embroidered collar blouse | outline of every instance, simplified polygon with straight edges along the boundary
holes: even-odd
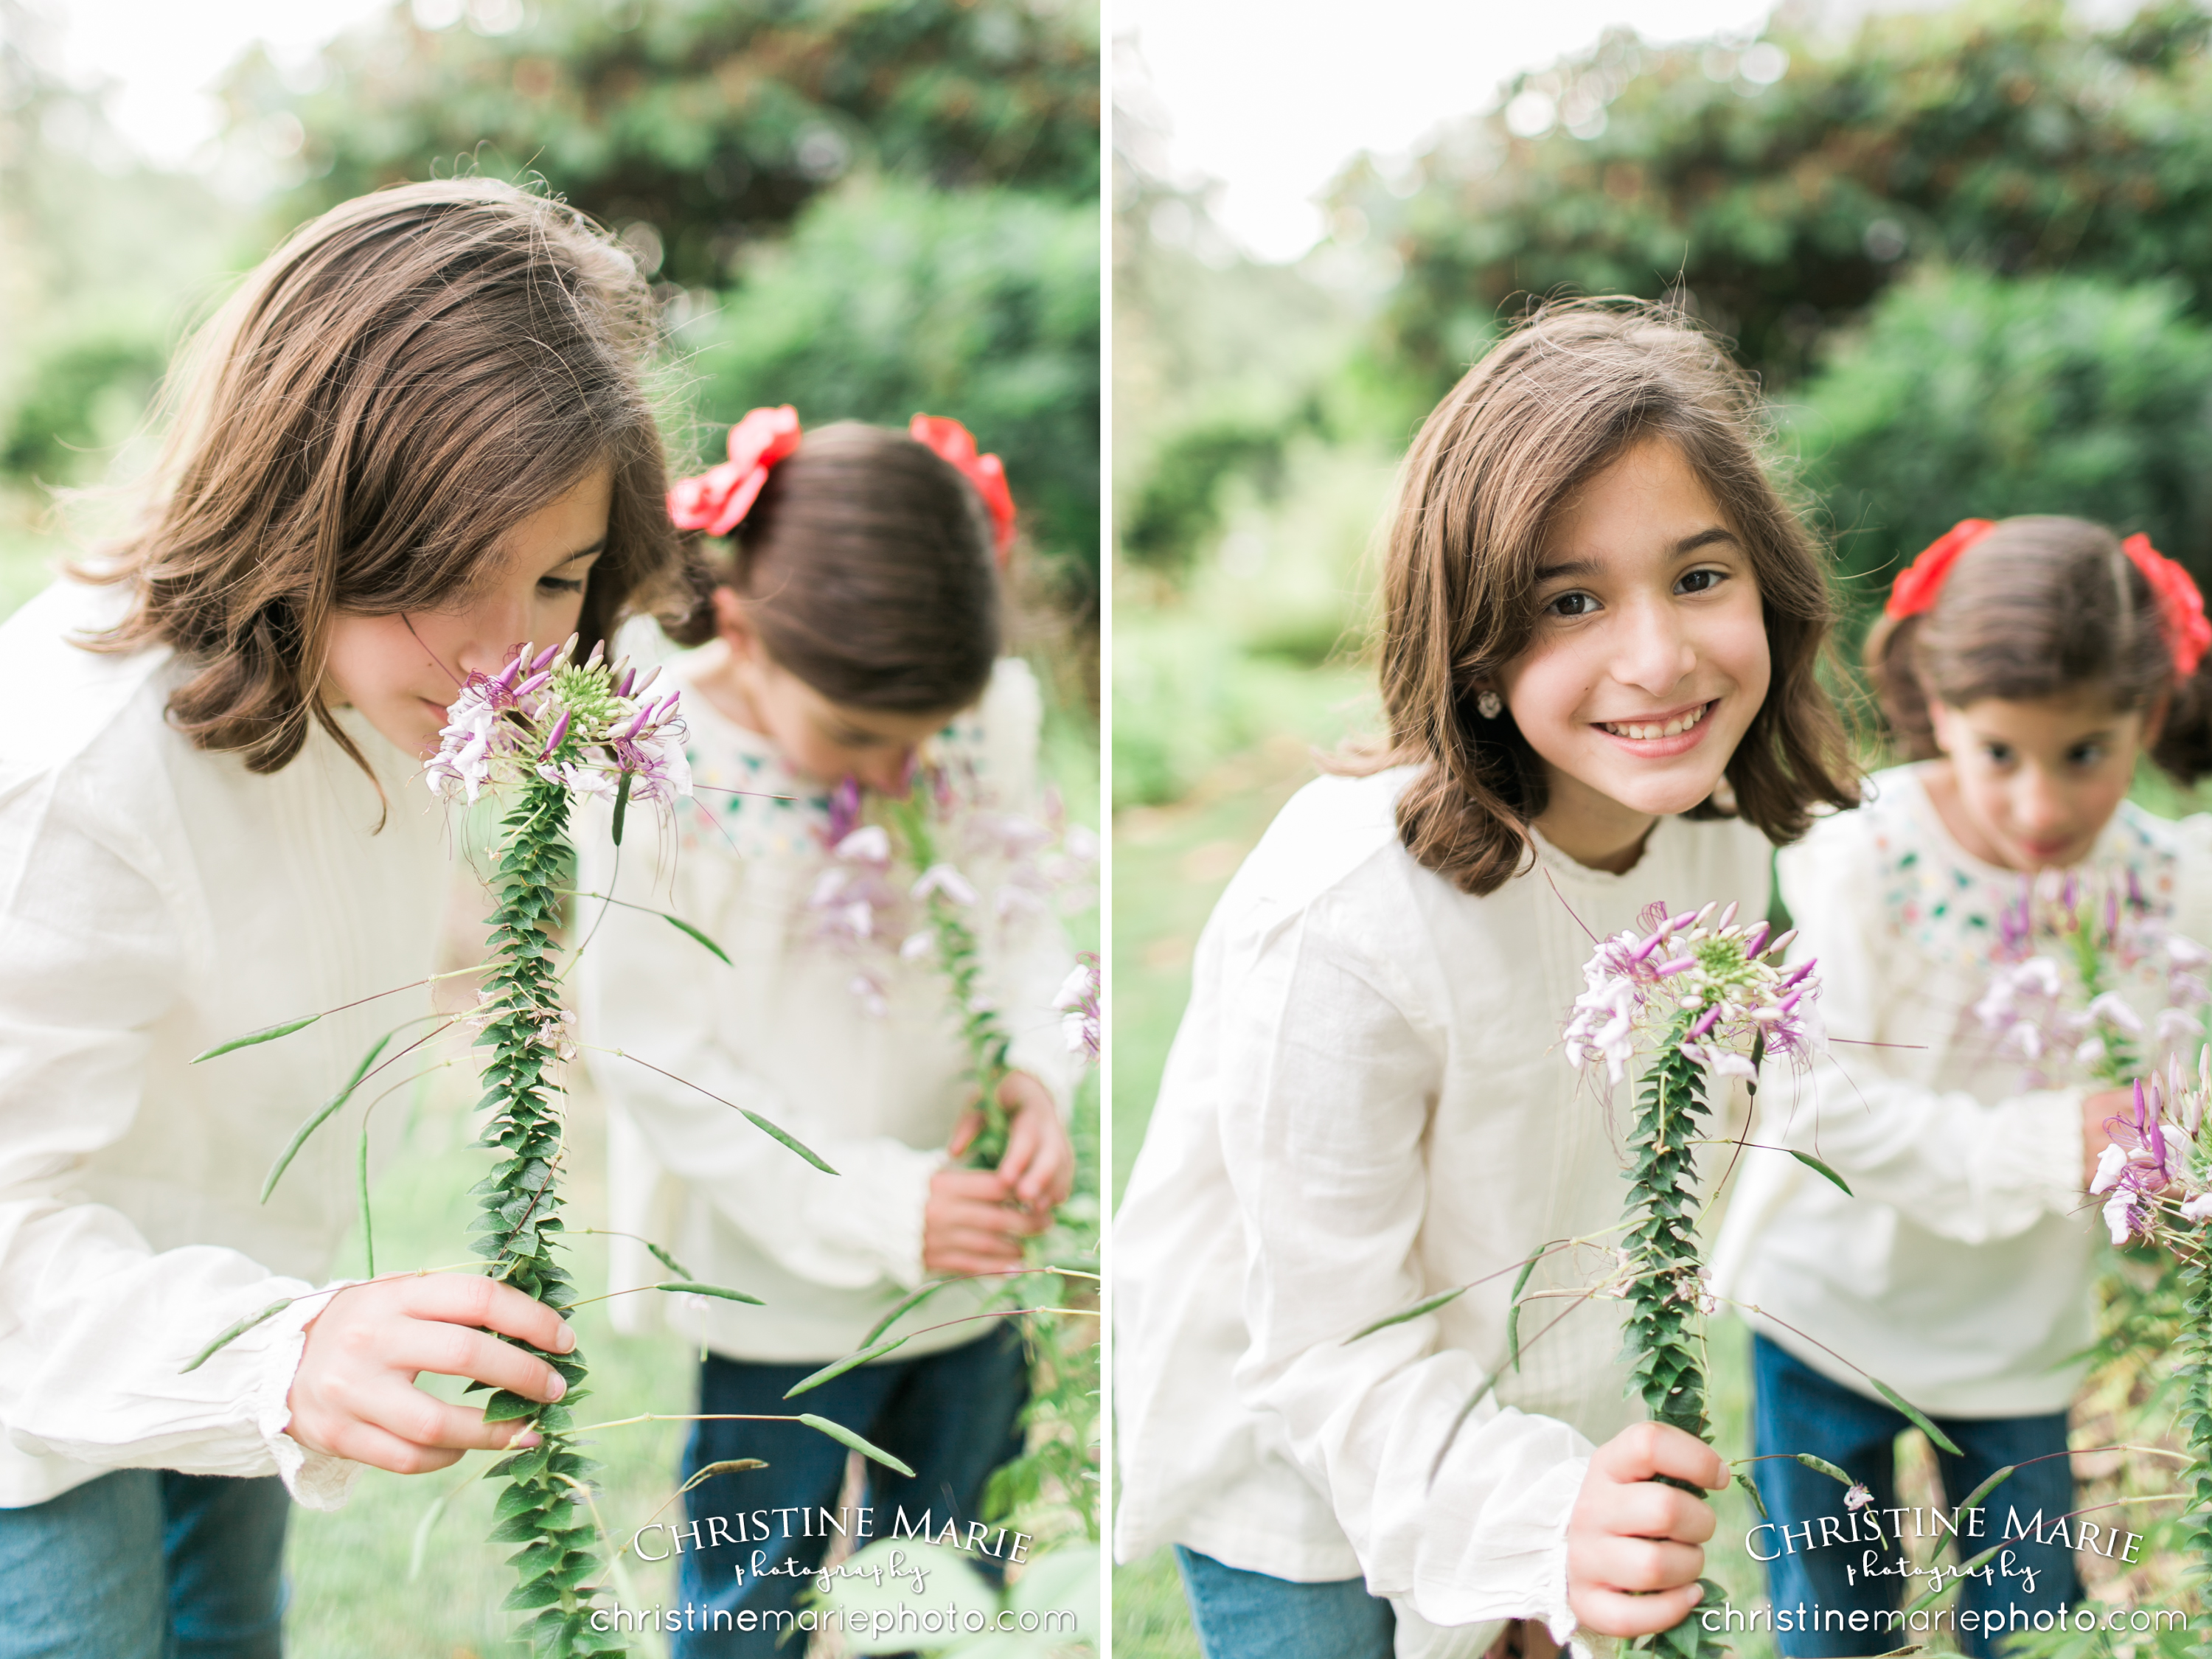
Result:
[[[1753,1321],[1771,1340],[1838,1382],[1870,1394],[1864,1379],[1815,1344],[1826,1344],[1929,1411],[1976,1418],[2064,1411],[2084,1368],[2071,1359],[2093,1337],[2091,1289],[2103,1226],[2083,1188],[2081,1088],[2035,1088],[1972,1011],[1990,984],[1998,915],[2020,897],[2022,877],[1967,855],[1944,829],[1923,787],[1924,768],[1911,765],[1875,775],[1862,807],[1824,819],[1778,860],[1782,895],[1801,933],[1791,957],[1819,956],[1824,1019],[1832,1037],[1848,1040],[1797,1085],[1769,1074],[1758,1140],[1817,1152],[1854,1189],[1849,1197],[1782,1152],[1747,1152],[1713,1261],[1721,1293],[1767,1309],[1780,1322]],[[2212,945],[2212,817],[2167,823],[2124,801],[2092,848],[2087,871],[2134,873],[2154,915],[2194,940]]]
[[[666,671],[682,689],[696,796],[658,847],[634,811],[619,860],[604,833],[581,838],[586,886],[678,915],[707,932],[732,959],[726,967],[649,913],[617,908],[606,915],[580,967],[591,1078],[608,1103],[611,1226],[665,1243],[692,1273],[763,1297],[759,1308],[703,1298],[623,1295],[611,1305],[627,1330],[665,1322],[720,1353],[756,1361],[825,1361],[848,1352],[902,1294],[921,1282],[923,1210],[949,1134],[973,1091],[945,979],[935,961],[900,958],[895,937],[856,957],[823,936],[834,912],[808,902],[835,869],[824,849],[831,804],[821,787],[793,776],[769,740],[735,725],[693,690],[699,670],[720,659],[719,642],[674,660]],[[973,860],[985,974],[1013,1038],[1012,1066],[1036,1074],[1065,1104],[1076,1074],[1051,1003],[1073,963],[1064,934],[1044,902],[1010,907],[1005,888]],[[988,805],[1010,813],[1033,810],[1042,702],[1026,664],[1002,659],[981,703],[939,737],[945,761]],[[840,1171],[823,1175],[706,1094],[604,1052],[617,1047],[786,1127]],[[611,1289],[653,1284],[669,1276],[640,1243],[611,1238]],[[903,1332],[970,1314],[991,1292],[959,1287],[937,1295],[896,1328]],[[914,1338],[902,1356],[972,1341],[984,1328],[969,1322]]]
[[[0,626],[0,703],[12,722],[0,742],[0,1507],[33,1505],[118,1466],[246,1476],[282,1473],[301,1503],[335,1508],[359,1466],[303,1449],[283,1432],[303,1328],[323,1298],[299,1302],[186,1373],[191,1358],[228,1325],[319,1281],[353,1218],[350,1146],[327,1133],[309,1143],[266,1206],[258,1201],[260,1182],[295,1129],[380,1032],[428,1000],[399,996],[327,1018],[293,1036],[193,1066],[191,1057],[225,1039],[426,976],[449,878],[442,811],[428,803],[412,764],[349,709],[338,716],[377,770],[391,809],[381,833],[376,788],[319,728],[293,763],[269,777],[190,744],[164,717],[179,670],[167,650],[100,655],[67,641],[117,619],[124,594],[60,581]]]
[[[1198,945],[1192,994],[1114,1233],[1121,1559],[1179,1542],[1234,1565],[1304,1583],[1363,1575],[1400,1613],[1400,1652],[1480,1650],[1492,1620],[1533,1615],[1567,1635],[1564,1531],[1593,1446],[1631,1422],[1618,1304],[1572,1296],[1613,1262],[1611,1251],[1562,1252],[1538,1267],[1527,1289],[1545,1295],[1522,1315],[1522,1360],[1471,1413],[1468,1407],[1503,1360],[1511,1268],[1552,1242],[1614,1228],[1626,1194],[1616,1145],[1625,1100],[1609,1112],[1558,1050],[1592,936],[1620,932],[1652,900],[1765,908],[1770,851],[1762,836],[1741,823],[1660,820],[1636,869],[1621,877],[1583,867],[1540,842],[1534,866],[1485,898],[1468,896],[1416,863],[1399,842],[1393,811],[1406,771],[1311,783],[1288,805],[1229,886]],[[1473,1281],[1474,1287],[1439,1310],[1352,1342],[1355,1331],[1426,1297]]]

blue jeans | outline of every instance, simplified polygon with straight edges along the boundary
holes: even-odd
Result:
[[[1898,1510],[1893,1440],[1911,1425],[1901,1413],[1812,1370],[1763,1336],[1753,1338],[1755,1450],[1763,1456],[1808,1451],[1835,1463],[1873,1492],[1873,1503],[1852,1514],[1838,1483],[1785,1456],[1756,1464],[1756,1480],[1773,1532],[1758,1535],[1760,1555],[1778,1552],[1766,1565],[1780,1651],[1790,1659],[1882,1653],[1925,1638],[1905,1632],[1844,1628],[1852,1610],[1897,1609],[1917,1599],[1934,1581],[1897,1575],[1905,1537],[1948,1526],[1952,1512]],[[2024,1525],[2066,1515],[2074,1506],[2070,1467],[2067,1449],[2067,1416],[2059,1414],[1999,1419],[1934,1418],[1964,1454],[1937,1453],[1943,1493],[1954,1506],[1999,1468],[2045,1458],[2019,1469],[1985,1498],[1979,1516],[1959,1516],[1965,1534],[1954,1547],[1959,1565],[2001,1540],[2015,1510]],[[2057,1614],[2077,1596],[2072,1550],[2055,1539],[2038,1545],[2032,1531],[1960,1588],[1958,1642],[1967,1655],[1987,1659],[2004,1635],[2033,1626],[2035,1613]],[[1780,1627],[1786,1614],[1797,1628]]]
[[[695,1425],[682,1462],[684,1480],[711,1463],[744,1457],[764,1460],[767,1468],[722,1474],[700,1484],[685,1499],[700,1547],[685,1543],[678,1557],[678,1601],[691,1605],[695,1622],[711,1628],[675,1635],[674,1659],[791,1659],[806,1642],[763,1616],[797,1608],[835,1537],[825,1511],[859,1543],[924,1528],[939,1537],[949,1521],[963,1543],[974,1534],[988,1475],[1022,1450],[1021,1411],[1028,1398],[1027,1361],[1019,1334],[1009,1322],[981,1340],[917,1358],[862,1365],[787,1403],[783,1392],[820,1366],[740,1362],[710,1353],[701,1368],[701,1413],[815,1413],[848,1427],[915,1468],[912,1480],[868,1461],[862,1507],[871,1530],[860,1534],[859,1515],[838,1512],[847,1450],[817,1431],[793,1422],[702,1421]],[[1012,1547],[1011,1533],[986,1528],[970,1558],[988,1572]],[[750,1609],[757,1626],[747,1632],[736,1615]]]
[[[1370,1595],[1362,1578],[1302,1583],[1230,1565],[1177,1544],[1175,1553],[1204,1659],[1391,1659],[1395,1617],[1388,1600]]]
[[[112,1471],[37,1505],[0,1510],[0,1659],[282,1659],[282,1616],[289,1595],[282,1575],[283,1538],[291,1502],[279,1478],[238,1479],[144,1469]]]

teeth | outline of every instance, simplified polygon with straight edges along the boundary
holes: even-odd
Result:
[[[1701,704],[1690,712],[1662,724],[1654,723],[1643,724],[1601,722],[1604,729],[1613,734],[1636,740],[1651,740],[1679,734],[1692,728],[1702,720],[1709,704]]]

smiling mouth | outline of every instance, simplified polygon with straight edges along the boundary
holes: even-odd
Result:
[[[1601,729],[1613,735],[1633,740],[1646,741],[1677,736],[1697,726],[1715,705],[1708,701],[1682,713],[1662,720],[1645,722],[1595,722]]]

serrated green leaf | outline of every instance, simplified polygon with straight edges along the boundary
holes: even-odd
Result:
[[[265,1027],[212,1047],[195,1056],[191,1063],[197,1064],[237,1049],[276,1040],[316,1024],[322,1017],[319,1013],[302,1018]]]
[[[829,1419],[810,1413],[800,1413],[798,1418],[799,1421],[843,1445],[910,1479],[914,1478],[914,1472],[906,1463],[876,1447],[854,1431]]]
[[[500,1388],[483,1408],[483,1420],[489,1423],[508,1421],[529,1417],[539,1411],[543,1403]]]
[[[501,1605],[503,1610],[529,1610],[552,1605],[561,1601],[562,1589],[550,1577],[538,1578],[511,1591]]]

